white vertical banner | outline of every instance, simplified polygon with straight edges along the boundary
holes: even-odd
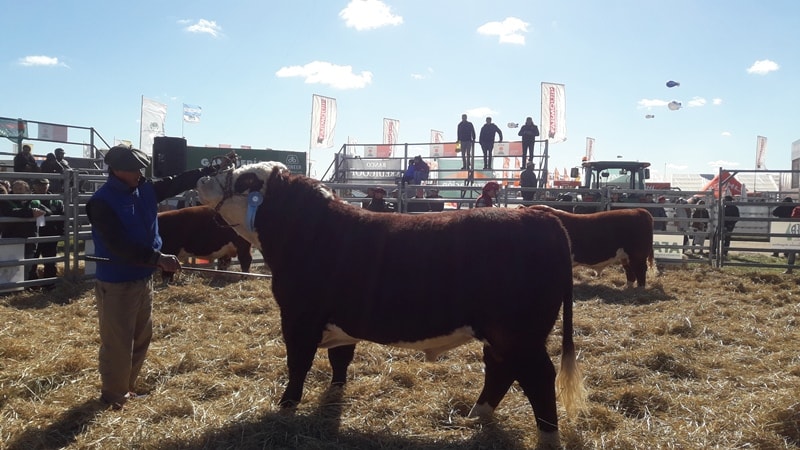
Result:
[[[334,146],[334,136],[337,114],[336,100],[332,98],[321,96],[316,94],[312,96],[312,113],[311,136],[310,148],[329,148]]]
[[[565,84],[545,83],[541,84],[541,118],[540,137],[548,139],[550,143],[557,143],[566,141]]]
[[[586,140],[586,151],[585,156],[587,161],[593,161],[594,159],[594,147],[595,139],[593,138],[587,137]]]
[[[765,164],[765,160],[767,149],[767,138],[763,136],[757,136],[756,166],[756,169],[760,169],[764,168]]]
[[[443,136],[443,132],[437,130],[431,129],[430,143],[431,141],[429,157],[443,157],[444,155]]]
[[[148,155],[152,156],[152,151],[155,136],[165,136],[165,121],[167,110],[167,105],[163,104],[151,99],[146,98],[142,96],[141,115],[140,150]]]

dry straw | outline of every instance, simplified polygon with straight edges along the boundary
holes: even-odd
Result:
[[[154,304],[155,338],[143,371],[139,389],[149,396],[130,402],[123,411],[107,410],[98,400],[96,311],[90,285],[63,286],[46,293],[27,292],[0,298],[0,447],[9,449],[56,448],[126,448],[165,449],[226,448],[507,449],[536,448],[536,436],[531,408],[515,384],[489,423],[465,419],[482,385],[481,345],[477,342],[455,349],[431,364],[413,351],[360,343],[345,390],[328,389],[330,372],[324,351],[319,352],[307,382],[304,399],[294,415],[282,413],[275,405],[286,381],[285,352],[281,337],[278,312],[266,280],[229,281],[186,276],[178,285],[159,289]],[[772,271],[700,268],[667,270],[644,290],[624,290],[624,277],[617,269],[608,269],[597,279],[584,270],[576,270],[575,305],[576,348],[589,395],[587,407],[576,418],[568,418],[560,403],[562,440],[567,448],[647,449],[752,448],[787,449],[800,447],[800,298],[798,280]],[[560,321],[548,345],[557,368],[560,357]]]

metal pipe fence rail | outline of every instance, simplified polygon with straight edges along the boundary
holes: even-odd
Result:
[[[785,204],[780,201],[785,192],[764,192],[755,202],[741,199],[730,203],[740,207],[741,216],[732,232],[724,231],[724,200],[715,197],[711,191],[702,192],[607,189],[602,190],[539,188],[521,188],[514,185],[516,178],[498,179],[506,182],[497,199],[499,206],[509,208],[538,204],[574,211],[576,206],[599,210],[636,207],[665,209],[665,216],[653,218],[655,223],[665,223],[664,229],[654,232],[654,250],[659,264],[710,264],[716,267],[733,266],[785,269],[789,267],[784,258],[771,256],[800,250],[800,220],[772,217],[774,208]],[[64,215],[46,217],[46,222],[63,221],[64,233],[58,236],[19,238],[0,237],[0,293],[55,283],[93,279],[92,274],[85,271],[87,246],[91,248],[91,228],[84,208],[92,193],[93,188],[105,182],[106,175],[67,171],[62,176],[64,193],[46,195],[24,194],[10,194],[0,201],[26,201],[34,199],[61,199],[64,203]],[[420,185],[410,185],[400,182],[380,184],[389,191],[397,190],[397,198],[387,197],[387,201],[396,202],[398,212],[407,212],[409,204],[425,202],[441,204],[448,209],[472,208],[482,186],[465,186],[457,180],[445,183],[441,179],[427,181]],[[367,182],[327,183],[343,200],[360,207],[366,206],[366,192],[377,184]],[[25,244],[35,244],[44,242],[58,242],[57,257],[26,259],[22,250]],[[34,263],[40,264],[54,262],[62,269],[59,277],[25,280],[26,267]],[[0,179],[14,180],[18,179],[57,178],[53,174],[0,172]],[[417,188],[426,191],[436,188],[443,198],[413,198]],[[663,204],[645,203],[640,200],[647,192],[656,197],[663,195],[668,199]],[[34,220],[0,216],[0,227],[11,222],[30,222]],[[705,200],[705,204],[676,204],[678,198],[696,198]],[[708,210],[709,218],[692,218],[694,212]],[[521,194],[526,191],[534,194],[534,201],[523,201]],[[726,258],[723,244],[726,238],[732,238]],[[688,216],[681,217],[676,212],[678,208],[686,208]],[[698,236],[699,245],[692,245],[690,237]],[[174,205],[181,197],[168,200]],[[688,235],[690,240],[687,244],[683,237]]]

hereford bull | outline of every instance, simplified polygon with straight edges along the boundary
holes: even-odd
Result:
[[[533,210],[489,208],[424,215],[378,214],[340,202],[326,186],[308,177],[290,174],[283,164],[264,161],[201,179],[197,185],[200,201],[215,208],[240,233],[261,250],[272,271],[272,291],[281,311],[282,331],[287,351],[288,383],[279,403],[284,409],[300,403],[304,382],[318,348],[327,348],[335,384],[344,384],[357,342],[362,340],[421,350],[428,360],[476,338],[484,343],[485,383],[469,417],[490,416],[514,381],[518,381],[533,408],[542,442],[558,442],[555,371],[546,350],[546,342],[563,304],[562,358],[557,383],[568,412],[574,412],[583,399],[582,381],[575,359],[572,317],[572,270],[568,238],[562,224],[552,215]],[[398,287],[397,281],[414,279],[414,293]]]
[[[158,221],[159,233],[162,239],[162,252],[176,255],[178,259],[184,262],[191,256],[206,259],[210,261],[218,260],[217,269],[226,270],[230,265],[232,258],[236,256],[243,272],[249,272],[252,261],[251,246],[250,242],[238,235],[213,209],[206,206],[194,206],[158,213]],[[164,280],[171,280],[173,273],[163,272]]]
[[[625,270],[628,288],[632,287],[635,280],[639,287],[645,287],[648,262],[652,266],[654,257],[653,248],[653,218],[647,210],[641,208],[623,209],[586,214],[575,214],[559,210],[543,205],[534,205],[527,208],[548,212],[559,218],[568,232],[572,247],[572,258],[575,265],[587,266],[598,271],[611,264],[620,263]]]

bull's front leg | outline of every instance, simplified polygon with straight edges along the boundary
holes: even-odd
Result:
[[[341,386],[345,384],[347,380],[347,370],[354,357],[355,344],[350,345],[346,345],[328,349],[328,357],[333,371],[331,384]]]
[[[287,385],[279,403],[282,408],[291,408],[297,406],[300,402],[302,395],[303,388],[306,377],[312,365],[321,333],[308,330],[300,326],[292,328],[287,326],[284,320],[283,332],[286,345],[287,355],[287,362],[289,378]]]

